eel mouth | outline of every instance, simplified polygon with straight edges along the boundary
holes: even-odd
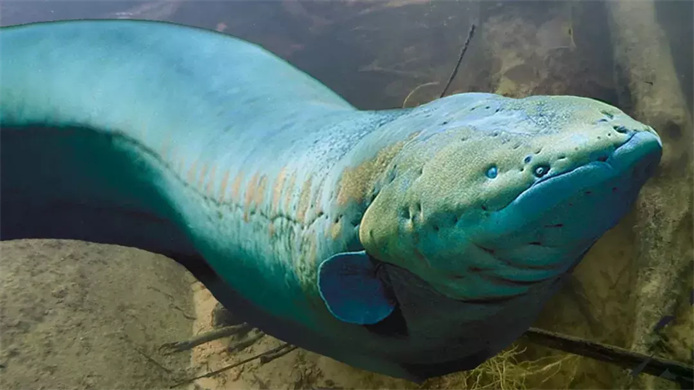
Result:
[[[538,180],[521,193],[508,205],[498,211],[503,211],[511,206],[527,208],[537,211],[551,207],[576,192],[594,187],[624,175],[629,175],[632,179],[634,189],[638,189],[643,182],[653,174],[655,168],[659,163],[662,152],[662,145],[660,139],[650,131],[641,131],[635,133],[627,140],[613,151],[607,159],[601,159],[590,162],[561,173]]]
[[[483,222],[482,235],[469,238],[478,251],[469,253],[472,259],[479,259],[474,268],[468,267],[468,279],[463,286],[456,278],[438,279],[435,288],[443,294],[453,299],[467,301],[505,300],[525,294],[535,285],[550,282],[573,267],[600,236],[617,223],[629,209],[642,185],[652,174],[660,159],[662,149],[659,138],[653,133],[644,131],[635,133],[611,153],[609,157],[590,162],[536,182],[523,192],[505,208],[492,214],[489,219]],[[560,228],[554,229],[547,227],[557,223]]]
[[[648,132],[639,132],[633,134],[623,143],[615,149],[607,159],[602,159],[585,164],[564,172],[552,176],[548,176],[537,181],[526,190],[527,191],[540,184],[580,170],[583,168],[592,164],[597,165],[601,164],[610,166],[614,169],[620,170],[622,168],[633,165],[642,160],[655,153],[659,155],[662,147],[659,138],[652,133]]]
[[[526,229],[540,218],[545,218],[554,210],[561,210],[562,206],[590,193],[595,193],[590,201],[607,213],[618,219],[629,206],[644,183],[653,173],[659,162],[662,154],[662,145],[658,136],[648,130],[635,133],[627,140],[611,152],[608,158],[595,160],[579,166],[573,169],[539,180],[531,185],[507,205],[491,214],[485,223],[483,231],[492,232],[494,237],[504,237]],[[490,236],[478,238],[481,243],[489,242]],[[611,189],[619,187],[619,192],[613,194]],[[603,194],[608,198],[601,199],[594,196]],[[596,226],[592,229],[597,233],[600,228]],[[614,209],[606,208],[609,203]],[[584,212],[592,212],[589,208]]]

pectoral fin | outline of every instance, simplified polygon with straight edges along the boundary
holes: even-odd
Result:
[[[395,308],[395,301],[390,292],[378,276],[376,265],[364,251],[350,252],[336,254],[323,262],[319,267],[318,284],[320,294],[330,312],[338,319],[345,322],[362,325],[375,324],[389,316]]]

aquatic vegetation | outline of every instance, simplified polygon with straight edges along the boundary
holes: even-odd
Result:
[[[540,358],[535,360],[529,360],[522,357],[526,349],[518,344],[514,344],[472,370],[451,374],[425,382],[421,388],[481,390],[481,389],[495,389],[504,390],[537,388],[559,373],[561,369],[567,367],[576,369],[575,361],[582,358],[576,355],[564,354],[557,354]],[[566,384],[571,381],[572,377],[565,377]]]

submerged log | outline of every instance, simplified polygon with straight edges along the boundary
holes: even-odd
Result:
[[[580,338],[547,331],[542,329],[531,328],[523,335],[532,342],[566,352],[591,358],[616,365],[631,370],[633,376],[643,373],[662,378],[679,384],[683,388],[690,388],[694,383],[694,367],[675,361],[646,355],[625,349]]]
[[[692,147],[692,119],[673,64],[672,50],[657,19],[655,2],[651,0],[638,1],[620,0],[608,2],[608,8],[616,71],[616,82],[620,92],[620,106],[631,116],[654,127],[662,137],[664,153],[658,174],[642,190],[636,209],[637,256],[633,264],[632,292],[635,311],[631,349],[648,354],[656,353],[656,344],[663,346],[678,358],[691,362],[692,356],[685,352],[692,349],[691,328],[686,342],[665,340],[655,330],[661,318],[675,315],[678,300],[689,299],[689,281],[692,277],[692,259],[694,255],[692,236],[692,194],[693,190]],[[686,311],[679,314],[691,317],[691,305],[678,305]],[[659,387],[649,379],[637,387]]]

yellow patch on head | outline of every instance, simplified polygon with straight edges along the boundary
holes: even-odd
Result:
[[[227,170],[224,175],[221,182],[219,197],[218,199],[221,204],[224,201],[226,193],[226,188],[230,174],[229,170]]]
[[[209,178],[207,182],[206,191],[207,195],[211,197],[214,195],[213,192],[213,186],[215,177],[216,169],[216,165],[213,165],[210,171]]]
[[[206,174],[209,168],[207,164],[205,164],[207,163],[203,164],[198,181],[197,187],[201,189],[203,188],[204,183],[206,176]]]
[[[342,232],[342,221],[340,220],[337,222],[333,222],[333,223],[330,229],[330,234],[333,240],[335,240],[339,237]]]
[[[302,190],[300,194],[299,203],[297,207],[297,220],[302,221],[300,222],[305,222],[306,213],[309,207],[311,198],[311,190],[312,178],[310,177],[303,182]]]
[[[362,203],[366,200],[368,193],[373,187],[379,175],[383,173],[390,162],[403,147],[406,141],[400,141],[379,151],[375,158],[366,161],[355,167],[346,168],[343,173],[339,186],[337,198],[338,205],[344,206],[351,201]]]
[[[232,184],[232,201],[237,202],[239,202],[240,198],[239,195],[242,181],[243,177],[243,172],[239,172],[237,176],[235,178],[233,183]]]
[[[244,205],[244,221],[248,222],[248,214],[252,205],[255,195],[256,190],[258,186],[258,182],[259,176],[256,172],[251,178],[246,187]]]
[[[254,199],[253,200],[256,206],[257,207],[261,207],[262,204],[265,198],[267,185],[267,176],[263,175],[260,179],[254,195]]]
[[[278,212],[279,210],[281,196],[284,183],[286,179],[286,167],[283,167],[280,171],[274,184],[273,189],[273,193],[271,207],[271,212]]]

